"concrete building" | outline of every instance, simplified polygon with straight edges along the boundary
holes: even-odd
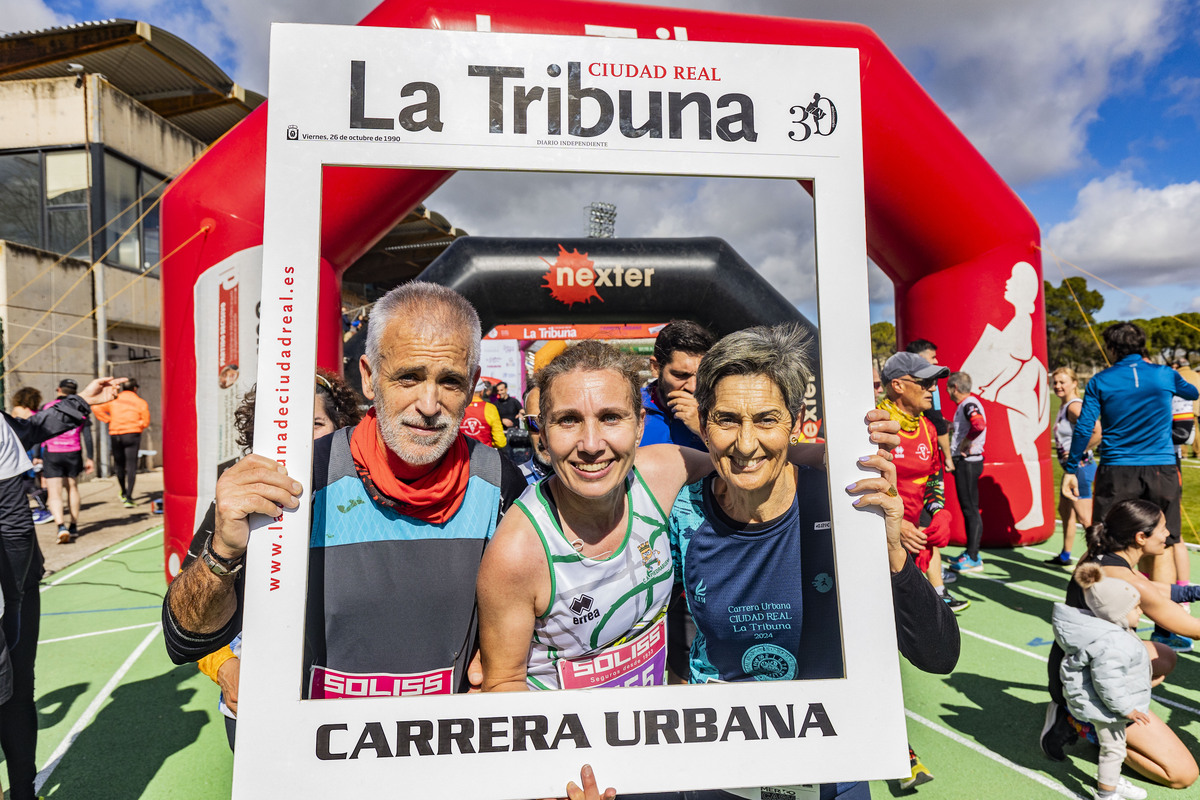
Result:
[[[135,376],[155,418],[142,447],[160,450],[160,262],[158,201],[170,180],[198,158],[207,146],[263,102],[263,97],[238,86],[211,60],[178,37],[140,21],[110,20],[0,36],[0,316],[2,352],[0,390],[6,405],[17,388],[33,385],[49,400],[60,378],[73,377],[82,383],[99,374]]]

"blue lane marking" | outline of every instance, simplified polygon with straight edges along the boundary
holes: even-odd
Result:
[[[1045,646],[1053,644],[1053,639],[1047,640],[1043,639],[1040,637],[1036,637],[1028,642],[1028,646],[1034,647],[1037,646]]]
[[[122,611],[156,609],[161,609],[161,605],[134,607],[100,609],[71,611],[42,613],[41,616],[50,616],[107,612]]]

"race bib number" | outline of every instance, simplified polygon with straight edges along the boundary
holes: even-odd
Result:
[[[309,699],[329,699],[359,697],[391,697],[448,694],[452,693],[453,667],[421,673],[403,674],[366,674],[344,673],[313,665],[311,670]]]
[[[608,648],[593,656],[574,660],[561,660],[556,662],[561,688],[566,689],[666,685],[666,618],[662,616],[633,640]]]

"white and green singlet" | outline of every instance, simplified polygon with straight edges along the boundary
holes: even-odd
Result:
[[[672,588],[673,576],[666,515],[662,510],[635,468],[626,479],[627,526],[622,544],[612,553],[596,559],[580,554],[565,536],[552,500],[546,491],[547,479],[529,487],[515,503],[529,519],[544,546],[551,578],[550,601],[545,612],[536,619],[527,670],[527,685],[532,689],[548,689],[657,684],[665,682],[665,612]]]

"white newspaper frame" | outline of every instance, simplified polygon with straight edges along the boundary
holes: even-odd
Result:
[[[310,514],[308,503],[274,521],[259,520],[249,548],[234,797],[442,797],[454,790],[485,799],[558,796],[583,763],[592,763],[601,782],[625,792],[890,778],[908,772],[905,727],[888,574],[879,519],[855,510],[840,489],[862,476],[852,461],[871,450],[862,428],[862,412],[873,404],[866,375],[870,350],[858,51],[846,49],[280,24],[272,30],[260,347],[255,452],[282,460],[310,494],[310,423],[314,371],[322,165],[810,179],[814,180],[823,384],[838,575],[848,580],[840,592],[846,679],[463,696],[301,701],[300,692]],[[549,133],[547,102],[531,105],[528,134],[514,132],[511,86],[560,87],[562,117],[568,117],[569,64],[581,63],[580,87],[603,89],[616,103],[619,89],[632,90],[635,123],[644,120],[650,91],[663,92],[663,136],[627,138],[617,124],[591,138]],[[643,712],[663,710],[697,720],[713,709],[721,728],[742,707],[767,738],[706,741],[703,729],[671,746],[611,746],[606,739],[606,714],[615,714],[623,737]],[[396,755],[398,721],[475,719],[475,754]],[[544,715],[552,732],[574,715],[588,741],[561,739],[556,749],[513,751],[508,722],[490,722],[492,752],[479,752],[484,719]],[[712,100],[712,138],[701,138],[702,122],[689,111],[681,114],[680,138],[670,138],[667,110],[669,91],[707,93]],[[398,125],[406,105],[430,99],[426,89],[403,96],[400,88],[418,80],[439,87],[441,129],[408,130]],[[490,132],[489,77],[468,77],[469,65],[523,67],[527,78],[502,82],[503,132]],[[391,758],[367,748],[356,758],[317,758],[317,743],[325,731],[330,754],[348,755],[371,723],[380,723]],[[358,118],[392,119],[393,129],[351,127],[351,61],[365,63]],[[748,140],[745,120],[727,122],[723,138],[716,123],[747,104],[718,102],[731,92],[751,99],[756,138]],[[762,706],[795,709],[795,739],[766,724]],[[634,65],[638,79],[593,77],[603,64]],[[823,708],[834,732],[803,726],[813,703]],[[583,99],[581,125],[599,117],[600,102]],[[823,115],[804,111],[814,101]]]

